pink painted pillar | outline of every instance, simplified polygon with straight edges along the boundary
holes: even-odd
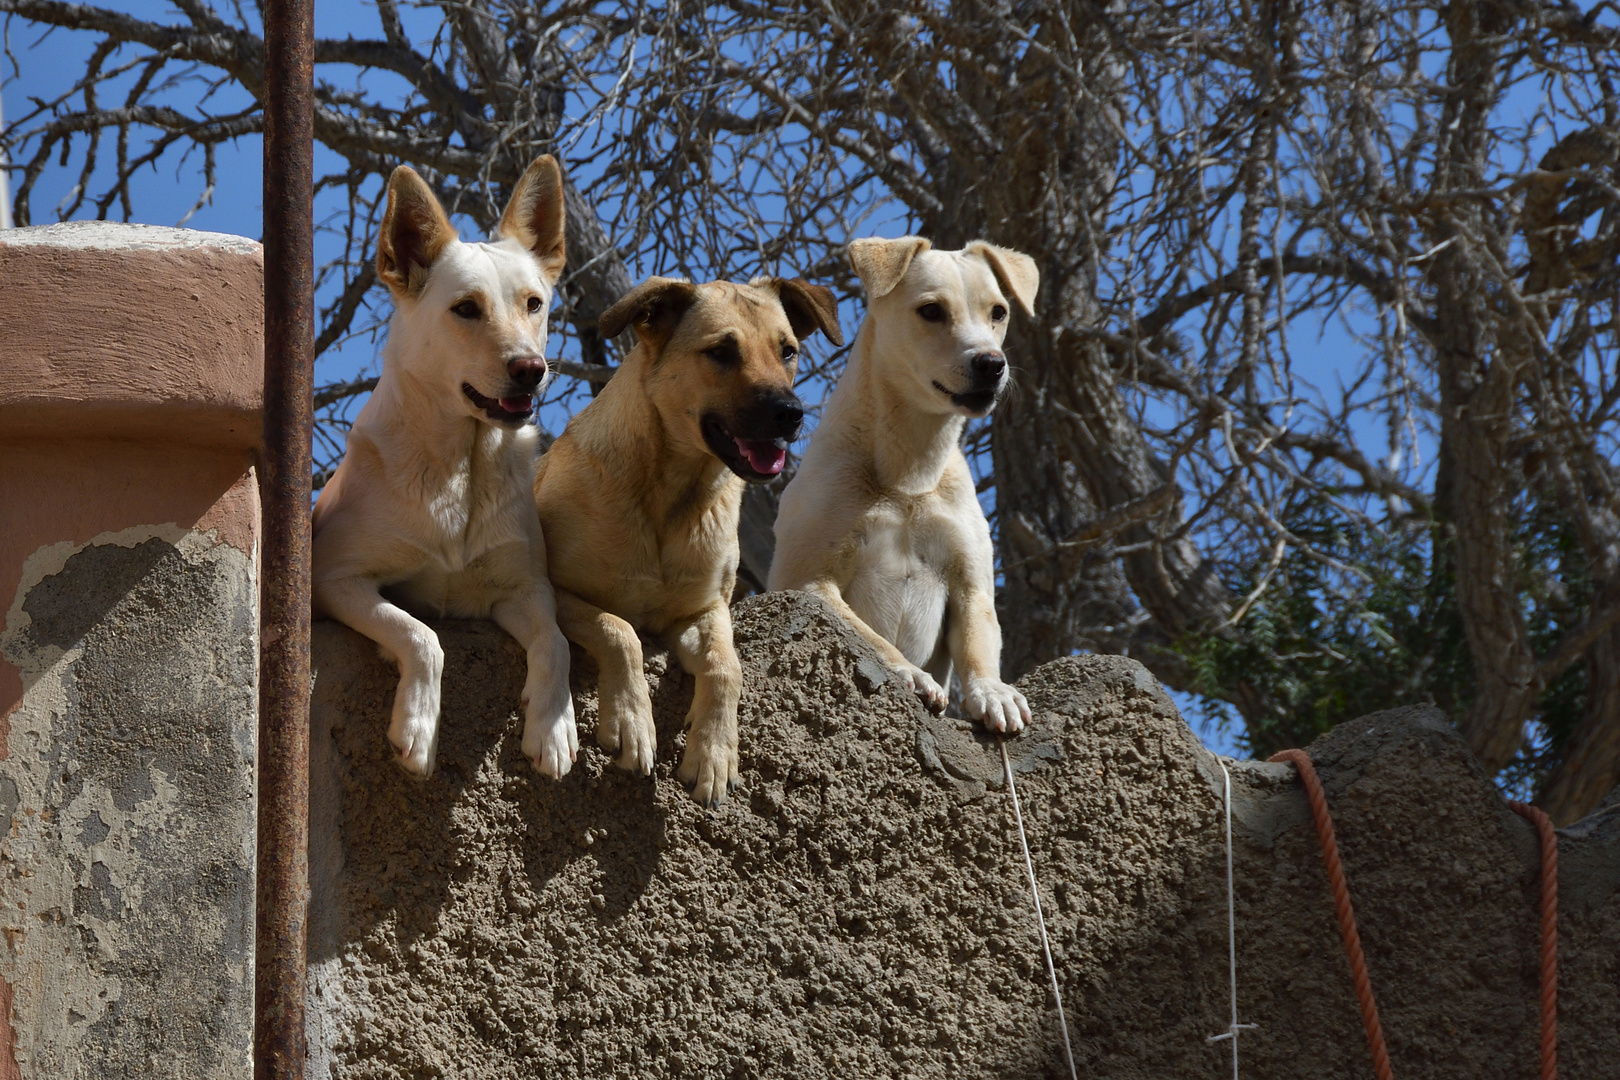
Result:
[[[0,843],[0,1006],[0,1079],[134,1074],[160,1056],[167,1075],[251,1077],[258,504],[253,464],[262,426],[262,254],[254,240],[187,230],[94,222],[0,231],[0,671],[0,817],[10,824]]]

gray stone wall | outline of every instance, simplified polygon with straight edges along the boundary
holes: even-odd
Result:
[[[16,1062],[24,1080],[107,1080],[115,1077],[244,1080],[252,1075],[255,700],[257,633],[255,570],[251,558],[211,533],[153,525],[41,549],[27,562],[0,636],[0,653],[23,672],[24,700],[10,716],[8,744],[0,768],[0,815],[11,827],[0,843],[0,928],[7,938],[2,974],[12,987]]]

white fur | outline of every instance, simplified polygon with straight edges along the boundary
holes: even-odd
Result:
[[[507,384],[506,361],[513,356],[543,356],[555,277],[517,240],[498,238],[483,244],[451,240],[434,259],[419,293],[397,290],[379,384],[349,432],[347,455],[325,488],[314,510],[314,605],[317,613],[334,617],[373,639],[401,671],[388,734],[408,771],[431,774],[437,746],[443,652],[433,631],[410,612],[439,617],[492,618],[527,649],[523,752],[540,772],[559,778],[568,772],[579,748],[569,683],[569,648],[556,623],[554,594],[547,577],[544,540],[530,494],[538,437],[532,425],[506,426],[489,419],[461,390],[464,382],[488,397],[500,396]],[[467,297],[477,297],[485,315],[473,321],[451,313],[452,306]]]
[[[930,251],[925,242],[909,238],[920,250],[887,255],[904,273],[879,296],[872,296],[874,282],[856,259],[868,286],[869,306],[845,372],[832,393],[799,469],[782,495],[769,587],[812,591],[831,604],[881,652],[897,675],[932,708],[943,709],[952,666],[962,679],[962,704],[970,716],[997,731],[1018,732],[1030,719],[1024,696],[999,678],[1000,633],[994,607],[994,568],[991,538],[959,440],[970,411],[949,396],[970,387],[969,363],[977,353],[1000,352],[1011,302],[978,243],[958,252]],[[929,303],[942,306],[947,318],[929,323],[918,312]],[[1032,283],[1034,265],[1017,253],[987,249],[1003,259],[1023,259]]]

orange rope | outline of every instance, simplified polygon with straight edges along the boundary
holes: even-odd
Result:
[[[1349,893],[1339,854],[1333,825],[1321,784],[1309,755],[1301,749],[1288,749],[1268,759],[1274,762],[1286,761],[1294,764],[1306,791],[1322,850],[1322,855],[1351,972],[1376,1077],[1380,1080],[1394,1080]]]
[[[1540,962],[1541,1025],[1540,1038],[1541,1080],[1557,1080],[1557,840],[1551,820],[1540,810],[1523,802],[1509,801],[1510,808],[1530,821],[1537,829],[1540,845],[1541,867],[1540,929],[1541,939]]]
[[[1293,763],[1305,788],[1319,840],[1370,1051],[1378,1080],[1391,1080],[1393,1076],[1330,815],[1322,785],[1307,752],[1291,748],[1272,756],[1269,761]],[[1540,810],[1523,802],[1509,801],[1510,808],[1533,823],[1538,832],[1541,860],[1540,934],[1541,1080],[1557,1080],[1557,840],[1551,820]]]

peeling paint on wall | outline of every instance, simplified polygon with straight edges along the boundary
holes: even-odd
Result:
[[[11,716],[8,753],[0,765],[0,819],[10,826],[0,845],[0,973],[12,987],[16,1062],[23,1080],[105,1077],[248,1078],[252,1074],[254,795],[257,636],[255,570],[252,557],[209,533],[160,524],[103,534],[83,545],[53,544],[29,557],[0,634],[0,653],[23,673],[24,699]]]

